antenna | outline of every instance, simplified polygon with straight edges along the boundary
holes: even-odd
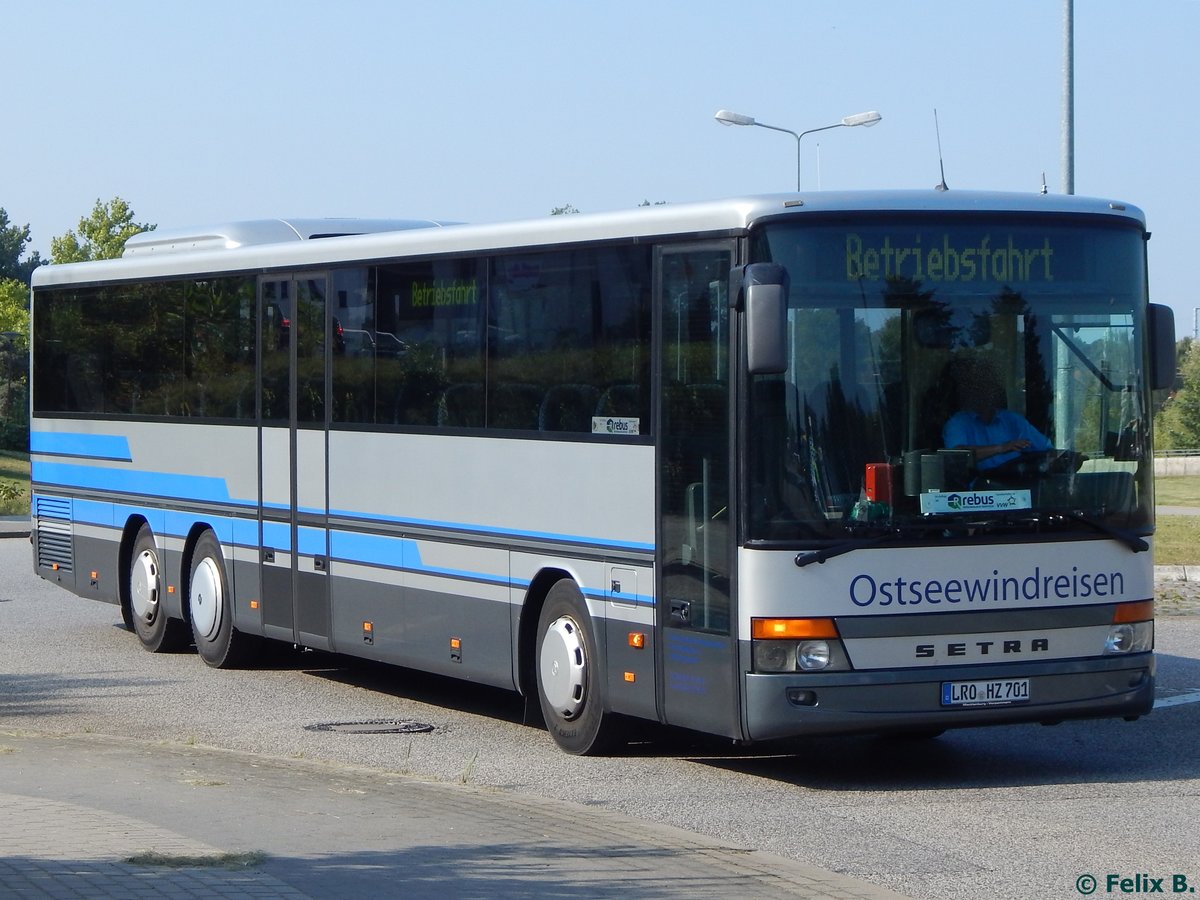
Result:
[[[941,176],[941,181],[935,187],[936,191],[944,192],[948,190],[944,174],[944,167],[941,144],[940,143],[940,128],[938,122],[937,110],[934,107],[935,129],[937,139],[939,158],[939,164]]]
[[[1043,170],[1042,175],[1042,181],[1040,193],[1044,195],[1048,193],[1048,190],[1045,173]]]

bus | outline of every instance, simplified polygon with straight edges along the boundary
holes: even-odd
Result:
[[[32,290],[32,556],[36,574],[78,595],[114,604],[147,651],[194,649],[214,669],[255,663],[268,640],[367,659],[519,692],[565,752],[605,753],[653,722],[749,743],[818,734],[933,733],[966,726],[1146,715],[1154,704],[1151,393],[1174,381],[1174,326],[1169,308],[1148,303],[1145,215],[1130,204],[1072,196],[916,191],[785,194],[487,225],[323,220],[253,222],[135,235],[119,259],[39,267]],[[1037,435],[996,452],[945,437],[984,372],[996,407]]]

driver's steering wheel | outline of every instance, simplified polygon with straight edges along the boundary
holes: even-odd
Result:
[[[1042,451],[1021,451],[1019,456],[1000,465],[983,470],[979,473],[990,478],[1028,480],[1054,474],[1070,474],[1078,470],[1086,459],[1086,455],[1068,450],[1051,449]]]

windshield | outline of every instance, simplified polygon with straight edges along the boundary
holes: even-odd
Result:
[[[1093,527],[1145,531],[1150,521],[1151,486],[1144,342],[1145,275],[1142,231],[1132,227],[1081,225],[1079,220],[890,218],[832,224],[772,223],[755,232],[753,260],[779,262],[790,272],[786,373],[751,377],[747,429],[747,537],[753,541],[809,541],[912,529],[947,531],[1078,529],[1085,518]]]

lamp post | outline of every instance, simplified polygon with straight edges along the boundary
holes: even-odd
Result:
[[[715,114],[714,118],[723,125],[757,126],[791,135],[796,140],[797,150],[797,191],[801,190],[802,177],[801,160],[801,139],[808,134],[843,127],[872,126],[879,123],[883,117],[876,111],[869,111],[845,117],[837,123],[807,130],[798,133],[792,130],[759,122],[752,117],[722,109]]]

